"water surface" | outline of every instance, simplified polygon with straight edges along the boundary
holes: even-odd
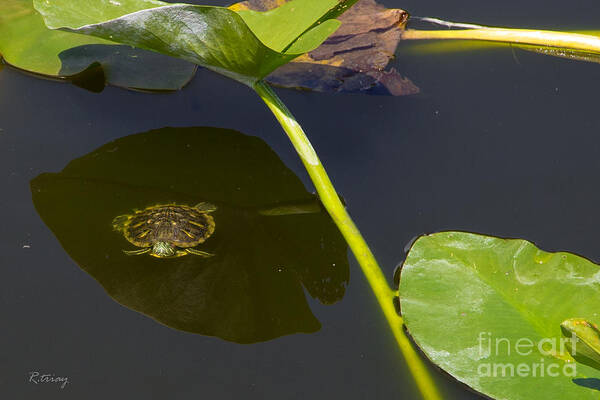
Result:
[[[219,127],[260,138],[302,182],[307,193],[313,190],[295,152],[266,108],[247,87],[202,70],[185,90],[171,94],[144,94],[109,87],[97,95],[71,85],[39,80],[5,67],[0,73],[0,166],[2,177],[0,252],[4,274],[0,290],[3,350],[0,360],[0,393],[7,398],[87,399],[124,398],[230,399],[234,397],[304,399],[420,398],[356,262],[350,257],[350,281],[342,301],[326,307],[305,291],[308,306],[322,327],[316,333],[286,335],[270,341],[244,345],[172,329],[118,304],[71,258],[34,208],[29,182],[40,174],[60,172],[67,164],[118,138],[166,127]],[[598,261],[597,214],[600,192],[596,183],[600,168],[598,131],[600,122],[596,101],[599,66],[546,57],[508,48],[468,53],[419,55],[403,44],[395,64],[422,89],[420,95],[409,97],[383,97],[278,91],[305,128],[338,189],[390,280],[395,265],[404,258],[403,247],[415,235],[443,230],[465,230],[499,236],[528,238],[547,251],[568,250]],[[416,15],[504,26],[580,29],[595,29],[600,6],[589,0],[565,8],[564,2],[486,3],[471,1],[402,2],[387,0],[385,5],[404,8]],[[447,399],[479,398],[432,367],[434,375]],[[51,385],[27,384],[29,371],[68,376],[71,383],[63,390]]]

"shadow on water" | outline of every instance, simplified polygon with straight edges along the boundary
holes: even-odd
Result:
[[[99,282],[113,299],[123,305],[176,329],[212,336],[239,343],[251,343],[299,332],[310,333],[321,329],[307,303],[304,290],[324,304],[335,303],[343,297],[349,275],[346,244],[327,214],[321,210],[319,202],[261,139],[229,130],[212,128],[164,128],[119,139],[71,162],[60,173],[43,173],[31,181],[33,201],[38,213],[76,263]],[[152,205],[172,203],[192,205],[205,200],[218,206],[213,215],[216,226],[215,233],[197,248],[215,255],[209,258],[192,255],[169,259],[158,259],[147,255],[127,256],[122,250],[134,248],[121,233],[113,230],[111,224],[113,217]]]
[[[196,71],[196,65],[186,61],[157,53],[124,45],[113,45],[89,44],[71,48],[60,53],[61,68],[59,75],[68,77],[76,85],[94,92],[100,92],[106,84],[135,89],[155,91],[177,90],[183,87],[193,78]],[[140,69],[141,64],[144,68]]]
[[[580,386],[600,391],[600,379],[594,378],[577,378],[572,380],[572,382]]]

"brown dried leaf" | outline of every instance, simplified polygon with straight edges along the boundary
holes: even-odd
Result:
[[[407,78],[402,77],[395,69],[384,70],[392,59],[409,14],[401,9],[388,9],[372,0],[360,0],[338,19],[342,22],[341,27],[318,48],[279,68],[267,77],[267,81],[277,86],[324,92],[359,92],[373,94],[385,94],[397,96],[418,93],[419,89]],[[282,5],[288,0],[248,0],[229,7],[235,10],[248,9],[263,11]]]

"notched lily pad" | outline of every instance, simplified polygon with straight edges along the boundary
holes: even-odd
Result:
[[[413,339],[430,360],[454,377],[479,392],[496,399],[510,399],[555,398],[579,400],[598,398],[598,393],[581,383],[583,379],[600,379],[600,371],[587,365],[574,362],[567,349],[559,325],[566,319],[575,315],[590,321],[598,320],[600,305],[600,266],[574,254],[562,252],[554,253],[544,252],[527,240],[498,238],[462,232],[443,232],[420,237],[412,246],[400,274],[399,294],[404,322]]]
[[[70,79],[79,85],[94,91],[99,91],[107,84],[133,89],[166,91],[180,89],[192,79],[197,67],[192,63],[147,51],[119,45],[107,40],[48,29],[42,18],[33,8],[32,0],[1,0],[0,5],[0,56],[8,64],[19,69],[46,77]]]
[[[125,306],[149,316],[170,327],[241,343],[262,341],[293,333],[318,331],[320,324],[308,307],[304,290],[324,304],[335,303],[343,297],[349,274],[345,242],[315,196],[307,192],[300,181],[262,140],[229,130],[210,128],[166,128],[119,139],[71,162],[60,173],[45,173],[32,180],[31,187],[35,207],[41,217],[76,263],[99,282],[113,299]],[[208,202],[218,207],[214,212],[215,232],[196,248],[215,255],[209,258],[193,255],[169,259],[159,259],[146,255],[128,256],[122,251],[134,248],[111,224],[114,217],[153,205],[168,203],[194,205],[200,202]]]
[[[339,17],[341,27],[318,48],[279,68],[267,77],[267,81],[277,86],[325,92],[360,92],[372,94],[406,95],[418,93],[419,89],[407,78],[402,77],[395,69],[385,69],[393,58],[409,14],[399,9],[387,9],[372,0],[361,0]],[[251,0],[230,6],[236,10],[244,9],[269,10],[286,2],[282,0]]]

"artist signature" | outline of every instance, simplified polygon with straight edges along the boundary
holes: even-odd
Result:
[[[29,371],[29,377],[28,382],[35,384],[55,384],[59,385],[60,389],[65,389],[66,385],[70,383],[68,377],[63,377],[57,376],[53,374],[42,374],[37,371]]]

